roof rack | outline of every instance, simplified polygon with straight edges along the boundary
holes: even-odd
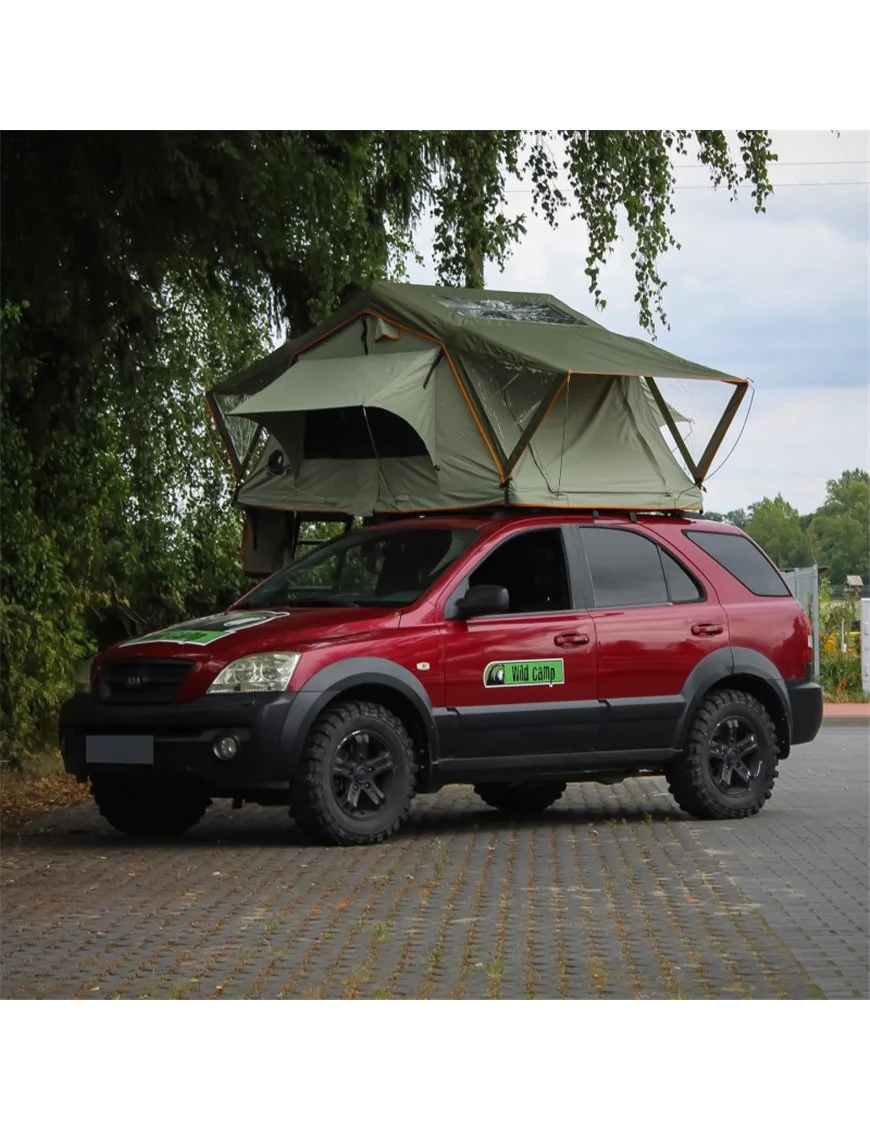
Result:
[[[703,513],[677,509],[665,511],[618,507],[612,508],[590,507],[538,507],[525,505],[489,506],[424,510],[417,512],[379,512],[362,520],[365,526],[375,523],[432,517],[438,518],[483,516],[495,518],[518,517],[551,517],[557,514],[589,515],[593,517],[626,516],[634,523],[642,516],[677,518],[685,520],[703,518]]]

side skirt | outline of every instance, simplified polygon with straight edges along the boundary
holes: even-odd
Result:
[[[487,781],[532,780],[546,777],[569,781],[617,781],[644,773],[661,773],[666,765],[680,753],[676,749],[653,749],[566,754],[564,753],[442,759],[433,768],[433,777],[439,786],[447,784],[474,784]]]

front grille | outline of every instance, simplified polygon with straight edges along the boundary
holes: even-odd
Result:
[[[99,672],[98,687],[100,698],[105,702],[124,704],[170,703],[176,700],[178,689],[194,665],[192,661],[168,660],[131,660],[106,664]]]

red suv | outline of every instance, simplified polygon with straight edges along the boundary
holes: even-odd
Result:
[[[328,543],[262,582],[224,613],[117,645],[95,658],[60,716],[65,766],[81,780],[90,779],[99,811],[117,828],[133,835],[170,835],[194,825],[214,797],[287,806],[305,832],[333,844],[372,844],[396,832],[408,815],[413,796],[452,783],[471,783],[483,802],[512,813],[536,813],[559,799],[569,781],[618,782],[629,776],[664,774],[677,804],[697,818],[738,818],[758,813],[771,793],[779,764],[796,744],[812,741],[821,726],[822,694],[812,678],[809,621],[772,562],[738,529],[688,517],[509,510],[497,513],[382,521]]]

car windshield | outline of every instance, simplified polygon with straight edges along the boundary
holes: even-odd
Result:
[[[237,604],[235,608],[378,606],[403,607],[416,601],[434,582],[476,539],[478,531],[475,527],[438,527],[392,530],[384,527],[350,534],[315,551],[270,577]]]

